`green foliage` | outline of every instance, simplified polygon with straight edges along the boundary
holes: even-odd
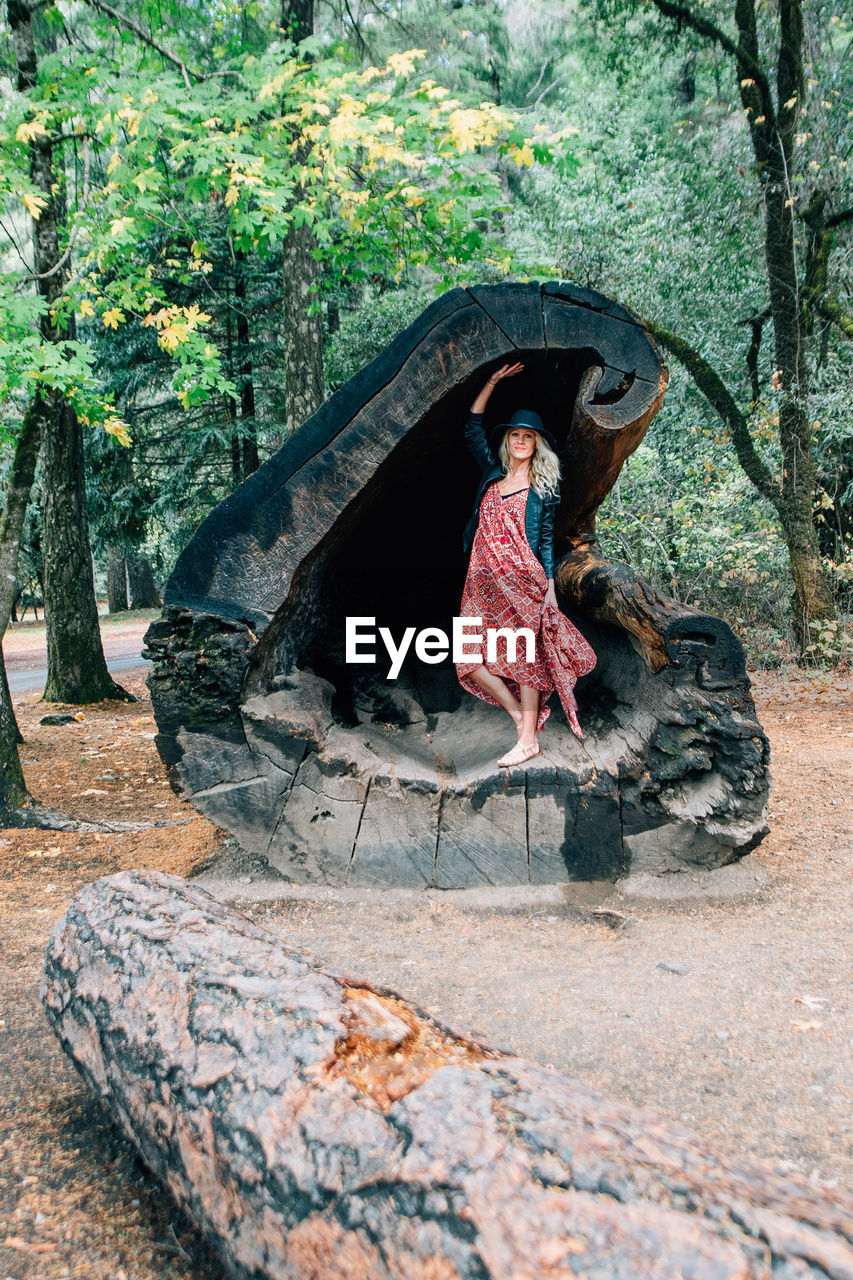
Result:
[[[467,280],[557,275],[599,288],[686,338],[716,367],[747,416],[758,454],[775,477],[781,470],[773,330],[763,321],[754,392],[744,357],[769,300],[760,239],[762,212],[754,160],[731,61],[719,48],[666,20],[645,0],[593,0],[547,9],[482,0],[427,6],[408,0],[389,6],[318,7],[317,36],[297,48],[279,30],[277,5],[180,6],[137,0],[125,12],[172,53],[172,61],[109,18],[80,4],[68,18],[49,6],[38,19],[42,59],[36,93],[6,96],[0,116],[0,179],[1,420],[8,439],[34,386],[62,389],[92,424],[129,425],[133,446],[120,452],[103,432],[89,432],[90,512],[98,543],[143,543],[165,570],[206,511],[245,475],[245,446],[256,446],[262,460],[282,442],[280,244],[290,225],[310,224],[322,277],[313,305],[328,314],[327,381],[331,391],[360,369],[442,289]],[[693,385],[676,366],[662,411],[599,518],[602,544],[678,598],[720,613],[748,635],[753,653],[770,662],[787,652],[790,586],[777,516],[744,480],[729,439]],[[804,0],[808,61],[791,179],[804,287],[809,234],[803,215],[815,190],[827,191],[829,213],[853,206],[850,19],[822,0]],[[853,346],[817,312],[807,339],[818,480],[814,517],[842,615],[852,608]],[[40,196],[29,175],[29,151],[41,128],[51,135],[64,181],[64,240],[71,272],[56,319],[75,317],[77,332],[59,347],[39,338],[40,307],[22,264]],[[850,313],[851,227],[835,228],[826,268],[833,296]],[[702,12],[732,33],[731,0],[695,0]],[[778,7],[758,7],[760,50],[772,48]],[[249,387],[255,408],[248,417],[241,397]]]

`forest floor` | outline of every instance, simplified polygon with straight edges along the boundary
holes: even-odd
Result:
[[[756,707],[772,741],[773,786],[768,837],[750,858],[764,886],[746,898],[639,904],[610,899],[630,919],[616,930],[580,906],[476,907],[450,894],[325,893],[238,905],[293,945],[394,988],[452,1024],[472,1027],[500,1044],[553,1066],[610,1095],[649,1107],[694,1127],[732,1151],[753,1153],[821,1182],[853,1184],[853,1053],[851,973],[853,815],[853,677],[840,673],[795,673],[755,675]],[[155,727],[141,669],[122,672],[122,681],[142,701],[85,708],[82,721],[56,728],[38,724],[47,708],[33,698],[17,700],[28,786],[39,801],[80,817],[171,824],[112,835],[3,830],[0,850],[0,1280],[214,1280],[223,1273],[193,1229],[151,1178],[62,1054],[42,1012],[38,991],[46,938],[73,893],[92,878],[141,866],[188,876],[222,849],[222,834],[172,794],[153,745]]]

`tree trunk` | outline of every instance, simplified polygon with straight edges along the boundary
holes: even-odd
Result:
[[[801,648],[809,643],[811,622],[835,617],[835,602],[823,569],[814,513],[815,465],[809,407],[809,382],[806,356],[812,309],[821,309],[821,292],[809,276],[808,263],[804,282],[799,281],[794,215],[795,193],[791,182],[796,134],[805,91],[802,0],[782,0],[778,7],[779,29],[774,96],[770,59],[761,54],[755,0],[735,0],[733,11],[738,37],[736,42],[712,21],[703,7],[695,12],[678,0],[652,0],[663,14],[722,47],[733,59],[750,134],[764,206],[762,247],[773,328],[776,371],[783,396],[779,418],[782,471],[777,492],[774,478],[772,490],[750,439],[736,440],[738,458],[758,490],[772,501],[778,513],[789,554],[796,599],[793,624]],[[753,400],[757,398],[754,343],[746,362],[752,377]],[[709,401],[727,418],[719,396],[712,393]]]
[[[322,317],[315,287],[319,278],[319,268],[312,255],[316,242],[309,225],[292,225],[283,242],[283,293],[282,298],[283,338],[286,408],[285,434],[290,435],[320,407],[324,398],[323,352],[324,340]],[[314,28],[314,0],[282,0],[280,24],[296,43],[312,35]],[[302,193],[297,188],[293,201],[294,210],[298,208]]]
[[[131,610],[159,608],[161,601],[157,588],[151,563],[147,556],[135,552],[128,557],[128,573],[130,588]]]
[[[298,1280],[368,1277],[372,1280],[555,1280],[583,1275],[601,1280],[765,1280],[772,1273],[801,1280],[848,1280],[853,1271],[853,1198],[845,1191],[812,1186],[801,1174],[777,1175],[769,1164],[728,1154],[709,1140],[653,1114],[603,1098],[576,1082],[441,1023],[390,991],[320,965],[174,876],[132,871],[96,881],[79,892],[48,942],[43,994],[47,1014],[64,1048],[148,1165],[211,1240],[230,1276]]]
[[[324,396],[323,365],[323,334],[322,317],[319,309],[309,314],[309,307],[317,302],[313,287],[318,277],[318,267],[311,254],[315,242],[309,226],[291,227],[285,238],[283,248],[283,346],[286,404],[286,434],[290,435],[321,406]]]
[[[314,0],[282,0],[280,11],[280,26],[293,41],[298,43],[314,34]]]
[[[47,639],[48,677],[43,697],[45,701],[80,704],[112,698],[130,700],[131,696],[111,679],[103,653],[95,593],[86,504],[82,430],[76,414],[57,394],[49,416],[44,445],[44,472],[43,497],[45,552],[45,604]]]
[[[31,802],[23,774],[18,749],[18,745],[22,740],[13,709],[3,657],[0,650],[0,825],[8,825],[8,813],[25,807]]]
[[[796,595],[794,628],[801,650],[811,641],[810,622],[835,617],[835,603],[823,567],[814,516],[816,471],[808,406],[809,388],[805,352],[806,336],[798,287],[792,211],[784,166],[777,161],[776,172],[765,185],[765,252],[773,322],[775,358],[784,396],[779,414],[783,465],[781,495],[778,510],[788,550]]]
[[[111,545],[107,550],[107,601],[109,614],[113,614],[128,611],[127,575],[128,571],[126,558],[123,549],[115,545]]]
[[[82,433],[75,411],[57,390],[50,390],[43,396],[44,470],[45,606],[47,622],[48,678],[44,696],[48,700],[74,703],[129,697],[109,676],[100,639],[88,530]],[[50,135],[38,135],[30,144],[31,178],[45,200],[45,207],[34,224],[34,258],[39,293],[48,305],[39,325],[44,342],[57,343],[74,337],[73,317],[61,331],[52,321],[52,310],[61,298],[68,268],[54,269],[60,258],[57,206],[64,175],[55,166]],[[30,9],[20,0],[8,0],[8,18],[13,35],[18,72],[18,88],[22,93],[33,89],[37,81],[37,59]]]
[[[762,73],[754,0],[738,0],[734,11],[739,37],[737,64],[742,102],[747,116],[764,203],[764,257],[773,329],[776,370],[783,395],[778,422],[782,455],[781,497],[776,505],[788,549],[796,596],[793,626],[801,649],[809,643],[811,621],[835,616],[835,603],[822,566],[814,513],[815,466],[809,410],[809,378],[806,358],[808,298],[800,292],[794,219],[794,193],[791,182],[794,140],[804,92],[802,53],[803,34],[801,0],[787,0],[779,6],[780,27],[774,104],[769,75]]]
[[[242,479],[258,469],[259,463],[256,424],[256,411],[248,318],[245,311],[246,285],[244,267],[245,255],[242,251],[237,254],[234,296],[237,300],[237,346],[238,378],[240,389],[240,410],[242,429]]]
[[[2,516],[0,520],[0,644],[4,635],[14,608],[20,539],[37,463],[42,434],[44,403],[37,395],[30,404],[20,429],[6,491]],[[13,809],[26,806],[29,800],[18,753],[18,744],[23,740],[15,717],[2,652],[0,648],[0,814],[6,814]]]

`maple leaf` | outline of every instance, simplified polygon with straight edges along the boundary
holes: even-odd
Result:
[[[24,194],[22,198],[25,205],[32,218],[38,222],[42,211],[46,208],[48,203],[46,199],[39,195]]]
[[[15,137],[17,141],[28,143],[32,142],[37,136],[47,136],[48,131],[40,121],[36,120],[22,123],[16,130]]]

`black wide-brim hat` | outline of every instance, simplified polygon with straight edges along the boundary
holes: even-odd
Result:
[[[554,451],[558,453],[558,447],[556,439],[550,431],[544,428],[541,416],[533,410],[522,409],[516,411],[508,422],[500,424],[494,428],[490,434],[490,443],[492,450],[496,453],[505,432],[513,428],[524,428],[535,431],[543,437]]]

